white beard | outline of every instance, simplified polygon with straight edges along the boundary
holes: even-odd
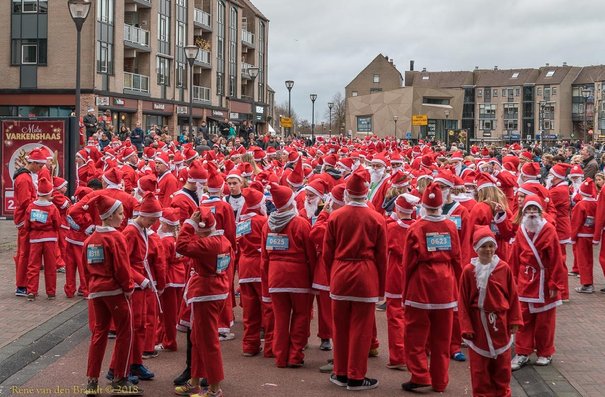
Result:
[[[552,176],[548,176],[545,181],[545,188],[549,190],[552,186],[553,177]]]
[[[455,174],[458,176],[460,176],[462,169],[462,163],[457,163],[455,167]]]
[[[536,233],[542,222],[542,221],[541,217],[534,215],[530,216],[528,215],[524,215],[523,218],[523,224],[528,232],[532,233]]]
[[[400,167],[393,167],[392,170],[393,174],[400,170],[403,171],[403,167],[402,166]]]
[[[319,198],[316,199],[310,202],[307,200],[304,201],[304,207],[306,211],[307,217],[310,219],[314,216],[318,208],[319,200]]]
[[[572,185],[574,190],[574,192],[580,191],[579,190],[582,184],[582,180],[580,179],[576,180],[578,181],[572,181]]]
[[[378,183],[383,177],[385,172],[383,167],[382,169],[378,170],[371,169],[370,171],[371,179],[371,183]]]
[[[355,171],[358,167],[359,169],[360,163],[360,161],[355,161],[352,167],[352,171]]]

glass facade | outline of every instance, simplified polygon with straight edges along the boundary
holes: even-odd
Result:
[[[226,19],[226,7],[224,2],[219,0],[218,2],[217,23],[217,62],[216,75],[217,95],[221,96],[225,95],[225,51]]]
[[[98,39],[96,45],[96,73],[114,75],[114,0],[97,0],[96,7]]]

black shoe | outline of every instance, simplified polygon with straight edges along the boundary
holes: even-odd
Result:
[[[177,386],[182,386],[184,385],[190,380],[191,376],[190,368],[186,368],[178,377],[173,380],[174,385]]]
[[[347,376],[341,375],[343,376],[339,376],[333,373],[330,377],[330,382],[340,387],[347,387],[348,381],[348,380]]]
[[[127,378],[122,378],[122,379],[111,382],[111,390],[110,395],[121,395],[138,396],[143,395],[143,391],[141,387],[133,384],[126,379]]]
[[[138,377],[131,374],[129,374],[128,377],[128,381],[133,384],[135,384],[135,385],[139,383],[139,379]],[[112,369],[109,369],[105,377],[107,380],[112,381],[114,380],[114,376],[113,371]]]
[[[116,332],[112,331],[109,331],[108,334],[108,339],[116,339]]]
[[[379,383],[377,379],[365,378],[362,380],[353,380],[349,379],[347,385],[347,390],[355,391],[366,390],[377,388]]]
[[[20,297],[26,297],[28,296],[27,289],[24,287],[17,287],[15,294],[15,296]]]
[[[140,380],[150,380],[154,378],[154,373],[149,370],[148,368],[141,364],[132,364],[131,367],[131,372],[132,374],[137,376]]]
[[[332,349],[332,345],[330,339],[322,339],[321,342],[320,346],[320,350],[325,351],[331,351]]]
[[[605,293],[605,288],[603,288],[601,289],[600,290],[601,293]]]
[[[142,357],[144,359],[149,359],[157,357],[159,355],[159,351],[157,350],[153,350],[155,351],[147,352],[143,352]]]
[[[290,363],[286,366],[289,368],[300,368],[304,366],[304,360],[299,363]]]
[[[101,390],[98,385],[98,380],[96,379],[89,379],[87,385],[87,386],[83,393],[86,396],[95,396],[101,394]]]
[[[401,385],[403,390],[408,391],[412,391],[418,388],[429,387],[432,385],[428,384],[420,384],[409,381],[410,382],[406,382]]]

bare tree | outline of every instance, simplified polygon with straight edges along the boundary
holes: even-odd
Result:
[[[337,133],[342,132],[341,129],[344,129],[345,119],[345,104],[346,102],[341,92],[337,92],[332,98],[331,102],[334,104],[332,108],[331,115],[332,124],[331,128],[333,133]],[[324,114],[325,119],[329,122],[325,124],[329,130],[330,109],[326,107]]]

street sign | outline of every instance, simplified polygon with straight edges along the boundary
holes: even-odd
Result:
[[[412,133],[411,131],[407,131],[405,135],[405,139],[412,139]]]
[[[428,118],[426,114],[421,114],[419,115],[413,115],[412,118],[412,125],[415,126],[426,126],[428,123]]]
[[[281,127],[286,128],[292,128],[293,123],[292,122],[292,118],[284,117],[280,117],[280,123]]]

